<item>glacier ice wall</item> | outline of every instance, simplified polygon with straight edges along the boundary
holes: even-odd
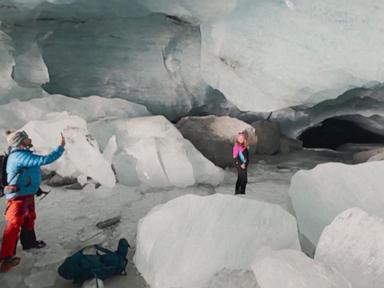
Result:
[[[271,110],[303,103],[311,103],[337,96],[352,86],[361,86],[372,80],[384,81],[384,52],[382,48],[384,43],[382,20],[384,15],[384,2],[375,0],[362,2],[344,0],[340,1],[324,0],[307,1],[301,0],[282,1],[254,0],[238,1],[237,7],[229,14],[213,22],[202,25],[202,65],[203,77],[209,84],[223,92],[227,98],[244,110],[262,111]]]
[[[325,99],[334,98],[349,88],[362,86],[373,81],[383,82],[384,76],[384,41],[382,23],[384,12],[384,2],[376,0],[368,0],[363,3],[357,0],[324,1],[284,0],[275,1],[259,0],[228,0],[224,1],[182,0],[113,0],[109,1],[91,0],[4,0],[0,8],[1,29],[13,39],[13,58],[1,51],[3,56],[16,64],[13,75],[9,69],[13,64],[3,65],[0,71],[23,87],[48,82],[43,86],[48,92],[77,97],[91,95],[99,95],[105,97],[120,97],[146,105],[152,113],[165,115],[171,118],[183,116],[195,108],[213,101],[212,91],[221,91],[229,101],[241,109],[260,112],[281,109],[292,105],[317,103]],[[20,93],[11,93],[19,97],[27,97]],[[25,93],[30,98],[38,94]],[[46,66],[45,72],[41,58]]]

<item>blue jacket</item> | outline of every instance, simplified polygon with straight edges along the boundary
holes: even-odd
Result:
[[[5,198],[10,199],[15,197],[31,195],[35,194],[39,189],[41,182],[41,176],[40,167],[46,165],[50,164],[62,156],[65,147],[59,146],[48,155],[44,156],[33,154],[28,148],[12,148],[8,157],[6,169],[8,185],[17,185],[18,191],[14,193],[7,193]]]

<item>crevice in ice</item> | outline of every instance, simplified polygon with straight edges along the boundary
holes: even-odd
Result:
[[[239,66],[240,68],[240,62],[235,60],[234,60],[224,57],[220,56],[222,57],[219,57],[220,61],[224,63],[227,66],[234,70],[236,70]]]
[[[167,18],[171,19],[176,25],[191,25],[193,24],[189,22],[176,16],[167,14],[164,14]],[[158,14],[162,14],[163,13],[160,13]]]
[[[155,137],[154,142],[157,148],[156,149],[157,157],[159,161],[161,168],[164,174],[167,179],[168,183],[170,183],[171,182],[169,177],[167,173],[167,169],[165,167],[159,147],[159,142],[158,144],[159,140],[156,138]]]
[[[79,24],[83,24],[87,23],[87,20],[75,19],[59,19],[52,17],[40,17],[35,20],[38,21],[44,22],[42,21],[51,22],[55,22],[68,23]]]

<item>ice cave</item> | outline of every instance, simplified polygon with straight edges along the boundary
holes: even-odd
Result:
[[[0,0],[0,156],[1,175],[0,188],[0,283],[2,288],[97,287],[138,288],[384,288],[384,176],[384,1],[380,0],[108,0]],[[112,272],[108,258],[91,251],[77,265],[71,256],[94,243],[110,250],[124,263],[122,270]],[[87,272],[86,276],[64,278],[65,269]],[[117,244],[124,238],[129,242],[128,254]]]

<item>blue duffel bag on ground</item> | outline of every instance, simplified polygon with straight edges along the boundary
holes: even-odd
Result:
[[[98,245],[91,245],[83,248],[71,256],[65,259],[64,263],[57,269],[60,276],[67,280],[73,280],[74,283],[81,284],[87,280],[95,278],[104,280],[115,275],[126,275],[126,267],[128,262],[127,258],[128,248],[130,247],[126,239],[120,239],[117,250],[113,252],[105,248]],[[88,254],[90,250],[95,252],[92,254]]]

